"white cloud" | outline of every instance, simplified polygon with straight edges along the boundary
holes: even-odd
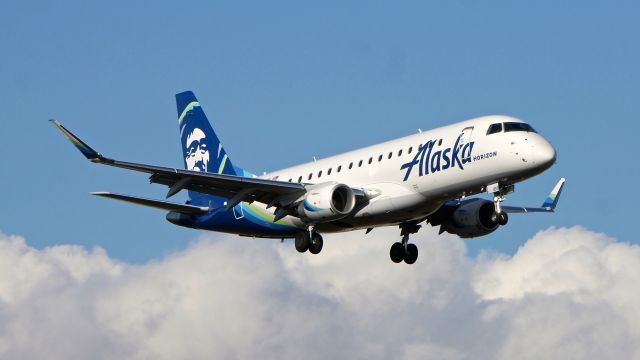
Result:
[[[104,250],[64,245],[38,250],[28,246],[21,237],[0,235],[0,358],[46,358],[50,359],[121,358],[153,359],[247,358],[312,359],[316,358],[503,359],[640,358],[640,248],[578,227],[543,231],[525,243],[514,256],[484,254],[475,259],[467,256],[464,242],[454,237],[439,236],[430,228],[413,238],[421,250],[416,265],[392,264],[388,258],[388,247],[398,236],[396,229],[326,236],[322,255],[298,254],[292,244],[208,234],[182,252],[142,265],[131,265],[109,258]]]

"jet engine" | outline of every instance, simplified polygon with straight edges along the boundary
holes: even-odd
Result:
[[[454,210],[448,221],[442,223],[441,231],[445,231],[459,236],[465,238],[477,237],[489,234],[496,230],[499,226],[493,202],[482,199],[473,199],[463,203]]]
[[[335,182],[326,182],[310,187],[303,201],[298,205],[297,212],[301,219],[310,222],[323,222],[336,220],[345,217],[351,213],[355,205],[355,196],[351,188],[346,185]]]

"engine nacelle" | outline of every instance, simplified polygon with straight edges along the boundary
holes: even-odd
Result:
[[[355,205],[355,196],[351,188],[346,185],[335,182],[326,182],[310,187],[308,192],[303,201],[298,205],[297,212],[301,219],[310,222],[323,222],[336,220],[345,217],[350,214]]]
[[[462,238],[466,238],[477,237],[489,234],[496,230],[499,225],[495,213],[495,207],[492,201],[480,199],[474,199],[462,204],[455,210],[451,216],[450,221],[442,224],[442,229],[452,234],[458,235]]]

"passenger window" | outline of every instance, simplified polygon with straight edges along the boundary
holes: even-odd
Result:
[[[488,129],[486,134],[488,135],[496,133],[502,132],[502,123],[497,123],[490,125]]]
[[[360,160],[358,164],[358,167],[361,167],[363,163],[363,160]]]
[[[298,183],[301,183],[302,179],[302,176],[299,176]]]
[[[373,160],[373,159],[371,156],[368,161],[368,164],[371,164]]]
[[[321,169],[318,173],[318,178],[320,178],[322,174],[322,170]]]
[[[441,146],[442,144],[442,139],[439,139],[438,144],[438,146]]]
[[[337,170],[338,174],[341,170],[341,166],[342,165],[338,166]]]
[[[349,165],[349,169],[352,169],[353,165],[353,163],[352,161]]]
[[[398,156],[399,158],[402,154],[402,150],[401,148],[398,152]]]
[[[382,153],[381,155],[379,155],[378,160],[380,163],[383,157]]]
[[[311,180],[312,178],[312,174],[311,172],[308,176],[308,180]]]
[[[327,175],[331,175],[332,169],[333,168],[329,168],[327,174]]]
[[[388,159],[391,159],[392,157],[392,152],[389,152],[388,157]]]
[[[507,132],[521,131],[538,133],[530,126],[531,125],[525,123],[511,122],[508,122],[504,123],[504,131]]]
[[[408,152],[408,154],[411,154],[412,151],[412,147],[409,147]]]
[[[289,177],[288,182],[292,182],[292,178],[290,178]]]
[[[418,151],[422,150],[422,144],[419,144],[418,149]]]

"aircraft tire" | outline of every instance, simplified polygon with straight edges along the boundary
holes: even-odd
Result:
[[[498,216],[498,224],[502,226],[506,225],[508,222],[508,215],[506,212],[502,211]]]
[[[302,253],[306,252],[309,248],[310,242],[309,235],[307,232],[303,232],[295,236],[295,247],[298,252]]]
[[[499,222],[500,214],[494,211],[491,215],[490,220],[492,224],[499,224]]]
[[[399,263],[403,260],[405,255],[404,246],[399,242],[395,242],[391,247],[390,252],[390,256],[391,260],[395,263]]]
[[[317,254],[321,252],[323,245],[323,238],[320,234],[316,233],[314,233],[312,239],[309,244],[309,252],[312,254]]]
[[[418,257],[418,249],[416,245],[414,244],[408,244],[407,247],[406,252],[404,255],[404,262],[407,264],[411,264],[415,263]]]

